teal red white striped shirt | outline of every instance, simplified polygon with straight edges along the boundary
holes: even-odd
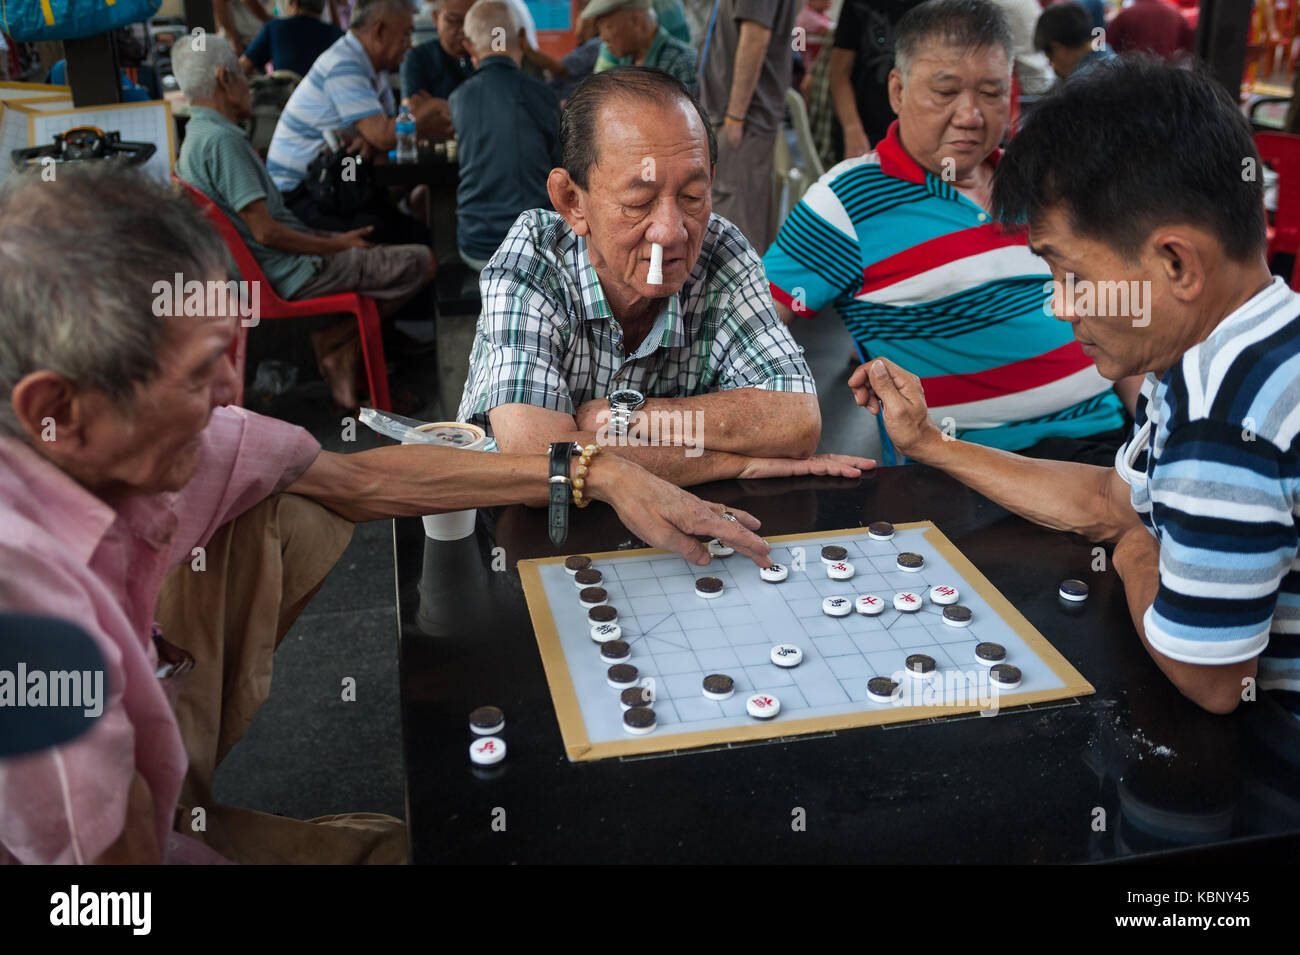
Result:
[[[1119,427],[1123,419],[1119,400],[1074,339],[1068,325],[1050,317],[1051,274],[1045,263],[1028,250],[1024,233],[1004,231],[986,211],[916,163],[903,149],[895,122],[874,153],[837,164],[812,187],[790,215],[763,261],[774,299],[808,318],[833,303],[865,356],[890,358],[921,377],[933,420],[942,427],[950,419],[958,437],[998,448],[1020,449],[1048,437],[1083,437]]]

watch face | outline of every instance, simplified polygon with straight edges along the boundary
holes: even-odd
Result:
[[[645,397],[639,392],[632,389],[621,389],[610,394],[608,399],[612,407],[618,407],[635,410],[645,403]]]

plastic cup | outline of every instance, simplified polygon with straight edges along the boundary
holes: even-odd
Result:
[[[476,518],[476,508],[422,516],[427,538],[440,541],[452,541],[464,539],[474,533]],[[423,425],[416,429],[422,432],[434,432],[437,439],[433,444],[469,450],[480,450],[487,442],[487,435],[483,429],[473,424],[454,422],[438,422]],[[405,441],[402,444],[428,443]]]

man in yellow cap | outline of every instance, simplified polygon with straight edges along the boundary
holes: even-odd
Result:
[[[693,93],[698,93],[697,56],[694,48],[671,35],[659,22],[651,0],[590,0],[580,16],[594,21],[602,41],[594,72],[601,72],[615,66],[632,65],[656,68],[668,73],[683,83]]]

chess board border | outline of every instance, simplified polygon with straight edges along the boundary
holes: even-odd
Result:
[[[759,740],[957,715],[983,710],[977,700],[967,705],[887,706],[842,714],[793,720],[754,721],[731,728],[630,737],[626,740],[591,743],[538,568],[563,562],[569,554],[552,557],[520,560],[517,566],[568,758],[573,762],[694,748],[726,743]],[[929,520],[896,525],[896,530],[922,529],[922,536],[987,603],[1064,685],[1058,688],[1031,692],[998,693],[998,710],[1094,694],[1096,690],[1052,645]],[[772,545],[866,534],[866,526],[764,538]],[[648,548],[586,554],[595,561],[672,553],[662,549]]]

